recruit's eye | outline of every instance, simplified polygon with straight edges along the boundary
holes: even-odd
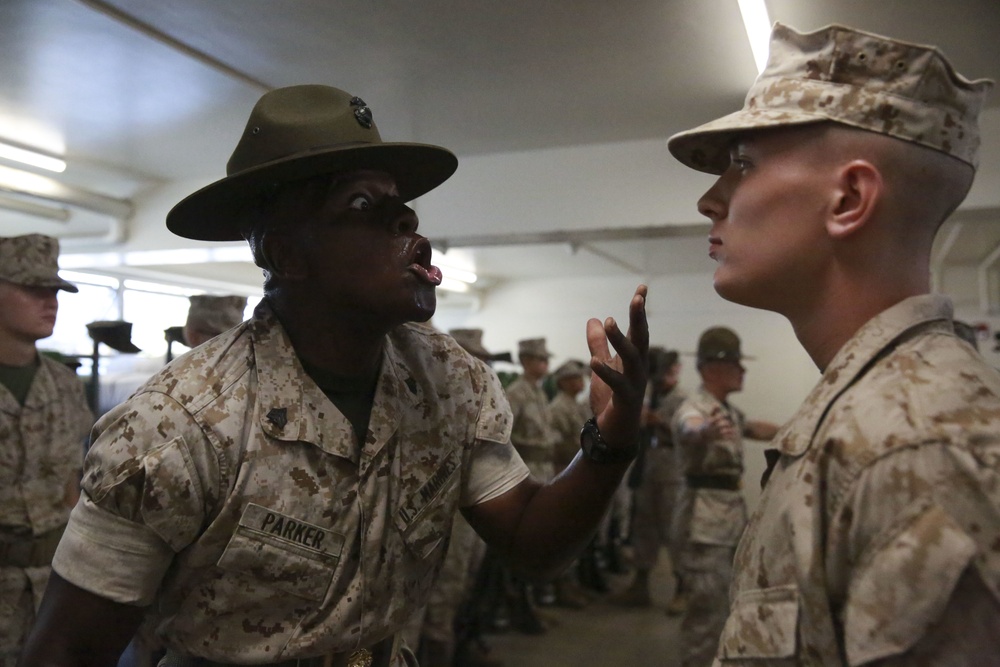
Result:
[[[752,166],[750,159],[744,155],[737,153],[731,153],[730,158],[731,166],[741,172],[744,172]]]
[[[360,195],[360,194],[351,198],[349,204],[349,208],[361,211],[365,211],[371,209],[371,199],[366,195]]]

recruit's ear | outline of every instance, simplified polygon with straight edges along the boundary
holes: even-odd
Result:
[[[833,204],[827,220],[827,231],[832,238],[837,239],[845,238],[858,232],[871,220],[884,193],[884,182],[881,172],[871,162],[858,159],[845,164],[838,172]]]

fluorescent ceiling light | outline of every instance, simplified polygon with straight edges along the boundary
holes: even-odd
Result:
[[[738,0],[740,10],[745,28],[759,75],[766,66],[768,56],[771,25],[766,6],[765,0]]]
[[[65,171],[67,165],[65,161],[60,158],[49,155],[33,150],[17,146],[0,141],[0,158],[22,163],[59,173]]]
[[[70,211],[65,208],[59,207],[54,207],[8,196],[0,195],[0,208],[35,217],[43,218],[60,222],[68,222],[71,216]]]

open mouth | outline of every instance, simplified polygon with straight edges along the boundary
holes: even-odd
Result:
[[[428,284],[435,286],[439,285],[442,280],[442,273],[440,268],[431,264],[431,257],[432,251],[430,243],[427,239],[421,239],[415,244],[414,255],[409,270],[413,273],[422,281]]]

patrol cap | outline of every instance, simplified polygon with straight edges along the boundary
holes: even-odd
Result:
[[[131,335],[132,323],[125,321],[95,321],[86,325],[89,335],[95,342],[104,344],[117,351],[125,353],[137,353],[142,351],[131,342]]]
[[[530,356],[547,359],[553,355],[546,348],[546,338],[533,338],[518,341],[518,352],[519,356]]]
[[[261,186],[300,180],[323,174],[368,169],[387,172],[394,177],[402,199],[408,202],[446,181],[457,169],[457,158],[445,148],[424,144],[383,142],[370,109],[362,99],[337,88],[321,85],[298,85],[273,90],[264,94],[253,108],[244,131],[227,165],[227,176],[195,192],[174,206],[167,216],[166,223],[169,230],[182,237],[213,241],[242,240],[243,204]]]
[[[778,22],[772,29],[768,64],[748,92],[742,110],[670,137],[667,148],[682,163],[697,170],[720,175],[729,166],[729,148],[737,135],[746,131],[830,121],[891,136],[935,149],[977,167],[980,138],[978,116],[993,82],[986,79],[971,81],[959,75],[938,48],[905,42],[839,25],[832,25],[804,35]]]
[[[217,335],[228,330],[242,322],[248,298],[240,296],[194,295],[189,298],[190,303],[185,327],[189,327],[205,334]]]
[[[753,359],[742,354],[740,340],[737,334],[731,329],[721,326],[709,328],[702,333],[699,339],[696,356],[698,365],[711,361],[727,361],[738,362],[744,359]]]
[[[553,375],[556,382],[560,381],[567,378],[578,377],[584,377],[590,372],[590,368],[581,361],[574,359],[570,359],[557,368]]]
[[[461,347],[474,356],[484,361],[511,361],[511,357],[510,353],[489,353],[482,344],[483,330],[475,328],[457,328],[449,330],[449,335],[451,335]]]
[[[56,238],[40,234],[28,234],[14,237],[0,237],[0,279],[22,286],[56,288],[75,293],[79,290],[75,285],[58,276],[58,266],[59,244]]]

